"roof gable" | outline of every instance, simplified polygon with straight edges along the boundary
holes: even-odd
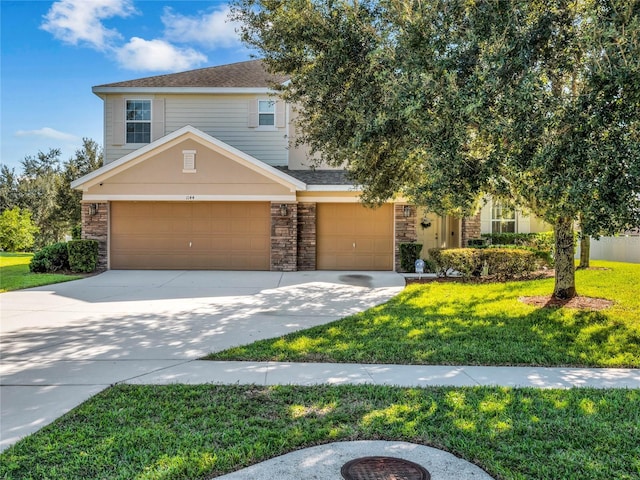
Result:
[[[86,191],[93,186],[101,183],[181,143],[186,139],[191,139],[211,150],[248,169],[253,171],[274,182],[286,187],[292,192],[299,190],[306,190],[306,184],[299,180],[193,127],[188,125],[158,140],[96,170],[72,182],[71,187],[75,189]]]

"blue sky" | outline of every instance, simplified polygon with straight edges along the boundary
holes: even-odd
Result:
[[[62,160],[69,159],[81,144],[83,137],[89,137],[102,144],[103,138],[102,101],[90,91],[92,86],[124,80],[248,60],[251,52],[239,42],[234,25],[225,20],[228,10],[227,1],[123,0],[60,0],[56,1],[0,0],[0,162],[21,171],[20,162],[25,156],[55,148],[62,149]]]

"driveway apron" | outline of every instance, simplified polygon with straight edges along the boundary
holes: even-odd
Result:
[[[392,272],[290,272],[150,271],[111,271],[90,278],[54,285],[0,294],[0,400],[1,410],[0,451],[6,448],[24,436],[34,432],[110,385],[121,382],[134,382],[137,378],[191,362],[211,352],[327,323],[386,301],[404,288],[404,277]]]

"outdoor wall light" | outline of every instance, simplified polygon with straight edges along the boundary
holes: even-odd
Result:
[[[288,214],[288,208],[286,204],[281,204],[280,207],[280,212],[281,216],[287,216]]]
[[[403,213],[404,217],[410,217],[412,213],[412,211],[411,206],[407,205],[405,205],[403,209]]]
[[[427,219],[426,217],[422,219],[420,224],[423,229],[429,228],[432,224],[432,222],[428,217]]]
[[[92,204],[89,204],[89,215],[91,216],[95,216],[98,212],[98,204],[94,203],[90,203]]]

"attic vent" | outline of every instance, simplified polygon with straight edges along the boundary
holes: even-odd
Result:
[[[183,150],[183,173],[196,173],[195,160],[196,150]]]

